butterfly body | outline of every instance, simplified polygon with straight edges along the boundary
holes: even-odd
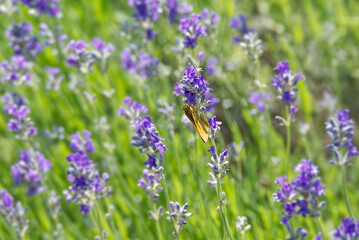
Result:
[[[191,121],[202,140],[202,141],[206,143],[208,140],[208,136],[209,124],[207,119],[204,115],[204,114],[200,112],[200,110],[193,107],[191,107],[187,104],[183,104],[183,109],[186,115],[190,121]]]

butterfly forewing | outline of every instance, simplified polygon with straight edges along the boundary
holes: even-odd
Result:
[[[195,109],[186,104],[184,104],[183,107],[183,109],[185,113],[188,118],[192,123],[200,136],[203,142],[207,142],[208,140],[208,134],[209,124],[207,118],[203,115],[205,114],[201,113],[198,109]]]

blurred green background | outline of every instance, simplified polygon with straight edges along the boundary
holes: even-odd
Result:
[[[248,113],[253,107],[247,103],[248,95],[255,90],[255,78],[268,84],[267,92],[275,93],[269,84],[274,75],[273,68],[277,62],[286,59],[291,63],[291,69],[299,69],[307,80],[299,84],[298,115],[292,130],[291,167],[304,158],[310,158],[319,166],[321,179],[327,187],[325,199],[327,203],[320,218],[326,237],[347,215],[338,168],[328,164],[331,157],[326,147],[329,142],[324,130],[324,123],[334,112],[333,107],[328,107],[328,101],[321,102],[325,91],[338,98],[335,108],[349,108],[353,119],[358,122],[359,114],[358,94],[359,74],[359,2],[354,0],[313,0],[291,1],[283,0],[261,1],[205,0],[191,2],[196,13],[204,9],[215,10],[221,18],[213,38],[202,38],[196,48],[187,52],[196,58],[199,51],[204,51],[207,57],[214,55],[219,59],[217,76],[207,77],[214,95],[222,101],[215,110],[218,120],[223,122],[217,144],[222,148],[233,141],[238,143],[243,141],[245,145],[239,156],[231,157],[230,173],[224,180],[224,190],[227,195],[228,218],[234,232],[235,216],[247,216],[252,228],[248,234],[248,239],[283,239],[287,236],[284,226],[280,224],[280,204],[272,202],[272,194],[277,188],[273,178],[284,175],[285,139],[285,130],[274,121],[274,116],[284,114],[283,104],[272,98],[270,113],[272,125],[263,137],[263,119]],[[53,29],[58,23],[70,39],[89,41],[97,37],[116,46],[107,75],[102,74],[97,67],[86,78],[85,90],[71,91],[67,86],[70,73],[77,74],[75,70],[57,57],[48,49],[38,57],[34,67],[39,81],[21,89],[30,103],[31,117],[38,128],[37,147],[54,165],[47,177],[46,184],[60,195],[69,185],[66,179],[67,157],[70,153],[69,140],[71,133],[85,129],[92,131],[96,150],[91,159],[99,165],[100,172],[108,171],[113,192],[107,203],[115,205],[114,217],[117,234],[112,229],[102,213],[102,223],[107,231],[110,239],[156,239],[155,223],[148,219],[147,213],[152,207],[152,202],[136,184],[143,172],[145,158],[131,143],[131,131],[126,120],[117,116],[117,110],[123,98],[129,96],[147,105],[149,114],[168,148],[164,156],[164,166],[171,200],[189,204],[188,210],[194,214],[181,234],[181,239],[222,239],[221,219],[216,210],[217,202],[215,190],[207,185],[209,169],[206,165],[210,158],[208,151],[210,144],[203,144],[193,130],[185,127],[181,121],[182,115],[182,100],[172,95],[173,87],[180,77],[172,72],[176,70],[181,74],[188,61],[186,56],[177,56],[170,50],[174,43],[174,37],[180,35],[176,25],[170,25],[165,17],[161,19],[153,26],[159,34],[154,41],[144,44],[143,49],[161,60],[169,75],[160,74],[156,81],[149,82],[149,90],[140,88],[136,78],[121,68],[121,51],[132,41],[140,41],[120,35],[120,23],[131,19],[131,9],[124,0],[65,0],[61,2],[63,17],[57,20],[43,16],[36,17],[29,15],[25,7],[18,14],[11,17],[0,16],[0,29],[1,33],[13,22],[31,21],[36,34],[40,23],[45,22]],[[52,239],[53,222],[46,212],[41,195],[30,197],[26,196],[26,186],[22,184],[15,188],[9,169],[17,160],[19,150],[29,148],[27,144],[16,139],[6,128],[7,117],[3,112],[0,116],[0,188],[5,188],[27,208],[30,227],[27,239]],[[249,16],[249,25],[257,29],[264,46],[259,75],[255,75],[255,66],[238,45],[232,45],[232,39],[237,33],[228,27],[230,18],[241,13]],[[63,225],[67,239],[93,239],[96,233],[89,220],[79,213],[79,207],[72,203],[67,204],[63,197],[60,221]],[[359,183],[358,166],[355,158],[348,170],[348,186],[349,196],[355,216],[359,214],[357,203],[359,195],[355,186]],[[45,66],[59,67],[66,76],[59,92],[46,90]],[[159,111],[155,101],[159,99],[180,107],[174,107],[174,135],[170,131],[168,121]],[[50,129],[55,125],[64,126],[66,139],[62,141],[50,141],[43,136],[44,129]],[[12,51],[5,36],[0,34],[0,61],[11,58]],[[311,218],[294,222],[309,230],[308,239],[314,238],[319,231]],[[108,132],[96,130],[94,120],[106,115],[110,128]],[[12,239],[11,230],[1,217],[0,222],[0,239]],[[172,229],[171,223],[163,217],[160,221],[165,238],[169,240]],[[82,93],[84,91],[97,94],[97,102],[92,106],[87,103]],[[114,88],[116,94],[110,99],[103,96],[102,91]],[[302,135],[300,122],[309,124],[310,130]],[[102,212],[107,212],[108,205],[104,199],[100,200]],[[166,206],[163,191],[160,196],[158,205]],[[115,144],[113,151],[106,148],[103,143]],[[228,64],[234,66],[233,70],[227,70]],[[223,107],[223,102],[232,103]],[[5,93],[1,85],[0,94]],[[277,158],[281,161],[271,161]]]

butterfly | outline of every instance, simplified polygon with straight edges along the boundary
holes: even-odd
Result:
[[[183,109],[185,113],[188,118],[192,123],[200,136],[203,142],[206,143],[208,140],[208,136],[209,124],[207,119],[202,112],[198,111],[200,110],[193,107],[191,107],[187,104],[183,104]]]

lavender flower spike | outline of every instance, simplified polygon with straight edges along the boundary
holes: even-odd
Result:
[[[281,224],[285,225],[292,239],[303,239],[307,234],[306,230],[300,227],[295,231],[290,223],[290,222],[294,216],[299,215],[305,217],[308,215],[312,217],[320,217],[320,211],[325,205],[325,201],[320,201],[320,197],[324,195],[326,186],[321,184],[321,179],[317,176],[319,173],[318,167],[312,164],[311,160],[307,160],[303,159],[300,164],[295,167],[294,171],[298,172],[298,176],[291,182],[287,182],[287,177],[278,177],[275,182],[281,185],[277,192],[273,194],[274,200],[281,203],[283,208],[282,214]]]
[[[31,196],[42,193],[45,189],[45,186],[43,186],[43,182],[45,175],[52,167],[52,163],[43,156],[40,152],[36,152],[32,150],[24,150],[20,151],[20,155],[17,163],[11,166],[11,170],[15,185],[16,186],[21,183],[25,183],[28,184],[28,190],[27,194]]]
[[[59,9],[59,6],[60,0],[48,0],[42,1],[44,0],[39,1],[29,0],[16,0],[27,6],[33,9],[39,14],[46,14],[52,17],[56,18],[60,18],[62,15],[62,14]]]
[[[277,98],[284,102],[287,106],[289,110],[289,119],[286,120],[280,117],[275,118],[280,121],[285,125],[290,124],[286,121],[293,121],[294,115],[298,109],[294,105],[296,98],[296,94],[298,90],[297,85],[299,81],[304,80],[304,78],[299,71],[295,72],[289,69],[289,64],[287,61],[278,62],[275,68],[279,73],[272,79],[272,86],[277,90],[278,94]]]
[[[153,202],[156,202],[159,196],[159,192],[163,191],[160,183],[161,178],[161,174],[159,173],[150,173],[146,168],[143,172],[143,176],[138,182],[138,186],[139,186],[143,187],[146,192],[151,198]]]
[[[76,40],[72,40],[67,44],[66,49],[69,53],[67,56],[67,64],[71,66],[74,66],[79,72],[84,74],[88,73],[92,71],[92,66],[94,63],[94,58],[92,53],[88,50],[87,51],[88,45],[88,44],[81,40],[75,41]]]
[[[358,240],[359,238],[359,221],[352,218],[343,218],[342,220],[342,224],[340,227],[336,227],[336,230],[331,233],[332,238],[336,240]]]
[[[97,167],[89,158],[87,154],[92,153],[95,147],[92,145],[91,133],[83,130],[84,138],[82,138],[79,132],[72,135],[72,140],[70,146],[75,152],[69,155],[67,158],[70,167],[67,171],[67,180],[72,184],[68,189],[63,192],[66,197],[66,202],[72,201],[81,206],[80,212],[85,215],[89,213],[98,199],[107,197],[112,193],[112,189],[109,185],[108,187],[109,175],[105,172],[101,176],[96,168]]]
[[[186,203],[181,207],[179,203],[170,201],[170,212],[167,212],[167,217],[170,221],[171,218],[172,220],[175,224],[176,229],[174,230],[177,232],[173,232],[173,236],[175,237],[180,234],[181,231],[184,225],[188,224],[187,223],[186,219],[192,217],[193,215],[192,213],[188,213],[187,211],[188,203]]]
[[[229,163],[228,159],[227,161],[228,155],[227,150],[223,149],[219,155],[216,154],[215,146],[211,146],[209,150],[208,150],[212,155],[210,162],[206,165],[210,168],[211,168],[212,172],[209,173],[210,179],[210,180],[206,182],[211,186],[216,186],[217,182],[217,179],[222,179],[229,171],[228,167]]]
[[[327,146],[331,151],[335,159],[329,162],[332,164],[346,165],[352,157],[359,155],[359,151],[357,149],[354,145],[353,141],[354,129],[354,122],[349,118],[350,114],[349,109],[337,110],[337,119],[331,118],[325,124],[325,129],[328,135],[333,142]]]
[[[33,35],[32,30],[32,26],[30,23],[24,22],[22,23],[13,25],[8,28],[5,33],[6,37],[9,39],[10,43],[9,45],[13,48],[14,54],[15,55],[21,55],[28,59],[32,59],[36,57],[37,55],[43,51],[43,47],[39,40],[39,38]]]
[[[29,221],[26,216],[27,210],[26,208],[23,208],[20,202],[17,202],[14,206],[14,201],[12,196],[5,190],[1,188],[0,193],[0,215],[4,217],[5,218],[7,223],[11,225],[19,239],[23,239],[29,227]]]
[[[156,76],[159,72],[159,70],[158,66],[160,62],[159,59],[157,59],[146,53],[140,50],[134,45],[130,45],[130,46],[123,50],[121,54],[122,62],[122,67],[132,74],[136,74],[140,79],[143,79],[148,80]]]
[[[19,86],[20,86],[31,80],[31,75],[29,71],[32,67],[32,66],[23,56],[19,55],[16,55],[11,58],[11,63],[6,60],[3,61],[0,67],[0,72],[3,76],[1,78],[2,82],[7,82],[14,85]]]
[[[176,83],[173,94],[177,96],[182,95],[184,98],[184,102],[189,105],[199,110],[210,110],[214,109],[215,105],[219,100],[215,98],[211,95],[212,88],[211,90],[208,86],[208,82],[204,79],[204,75],[200,75],[201,69],[196,67],[192,65],[188,65],[187,69],[186,69],[181,78],[180,83]]]
[[[122,103],[126,106],[125,107],[121,106],[120,107],[118,110],[118,116],[123,116],[132,123],[134,123],[134,121],[141,117],[141,115],[147,112],[148,110],[146,106],[136,101],[131,101],[133,100],[129,97],[125,97]]]
[[[25,140],[29,140],[37,133],[37,129],[34,124],[28,116],[30,112],[29,108],[25,106],[25,101],[15,93],[10,94],[8,93],[3,96],[2,101],[7,104],[4,109],[6,114],[7,114],[13,117],[8,121],[7,125],[7,129],[11,132],[16,132],[16,137]]]
[[[265,105],[265,101],[268,101],[270,98],[269,94],[267,93],[253,92],[250,96],[248,100],[248,102],[252,103],[256,105],[256,109],[251,110],[250,113],[253,114],[257,113],[258,112],[260,113],[265,111],[266,107],[267,108],[269,107]]]
[[[110,43],[106,44],[105,42],[98,38],[94,38],[96,39],[93,39],[92,44],[96,49],[97,50],[93,50],[92,53],[95,58],[95,59],[99,61],[101,67],[101,71],[104,72],[107,70],[109,59],[111,54],[115,49],[115,47]]]
[[[178,30],[179,29],[184,37],[184,42],[183,42],[187,49],[188,48],[193,48],[196,46],[198,39],[202,37],[207,35],[207,29],[201,21],[202,19],[201,15],[192,14],[190,17],[181,18],[180,23]]]

